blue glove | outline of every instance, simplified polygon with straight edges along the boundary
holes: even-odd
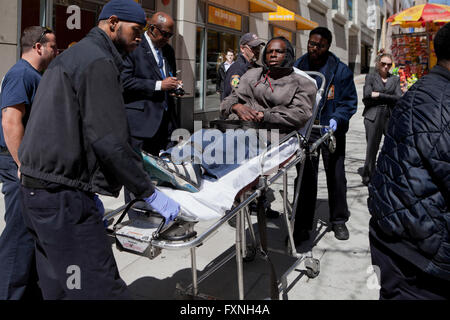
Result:
[[[337,128],[337,123],[335,119],[330,119],[329,124],[330,129],[334,132],[336,132]],[[329,130],[327,127],[326,132],[330,131]]]
[[[104,206],[102,202],[97,194],[94,195],[94,200],[98,211],[105,227],[106,228],[108,227],[107,222],[106,220],[103,220],[103,218],[105,211]]]
[[[166,219],[166,224],[175,219],[180,211],[180,205],[160,191],[155,189],[154,193],[149,197],[144,199],[152,208],[153,210],[157,212],[161,215]]]

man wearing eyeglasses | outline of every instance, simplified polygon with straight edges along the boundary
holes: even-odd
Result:
[[[235,62],[227,71],[224,83],[224,89],[222,97],[222,100],[231,94],[232,90],[238,86],[241,76],[249,69],[253,68],[260,67],[257,63],[259,59],[261,50],[261,46],[265,44],[262,40],[260,40],[256,34],[252,33],[245,33],[240,39],[240,52]]]
[[[3,183],[2,188],[5,204],[5,217],[6,225],[0,237],[0,300],[30,298],[36,298],[41,296],[37,283],[35,264],[34,241],[23,220],[20,199],[20,193],[18,148],[21,143],[30,113],[32,104],[43,72],[57,54],[57,50],[55,34],[49,29],[38,26],[33,26],[25,29],[21,37],[21,59],[7,72],[1,86],[0,103],[1,112],[0,117],[1,121],[0,140],[0,178]]]
[[[132,146],[137,151],[143,150],[158,157],[160,151],[170,147],[172,133],[178,126],[178,120],[176,114],[174,96],[173,91],[183,84],[176,76],[176,64],[174,50],[168,42],[174,33],[174,22],[171,16],[163,12],[157,12],[150,18],[148,30],[144,33],[144,37],[137,49],[128,55],[124,60],[124,68],[121,74],[124,90],[125,107],[130,130]],[[127,203],[133,198],[126,188],[125,193],[125,202]]]
[[[177,128],[177,122],[174,98],[170,92],[176,89],[182,82],[176,78],[176,66],[174,50],[168,42],[174,33],[174,21],[167,13],[157,12],[152,16],[148,29],[144,34],[143,40],[137,49],[126,57],[124,61],[124,68],[121,75],[124,87],[124,95],[126,111],[132,139],[133,147],[137,150],[143,150],[158,157],[160,150],[165,150],[170,142],[172,131]]]
[[[310,32],[308,43],[308,52],[296,61],[295,67],[305,71],[319,71],[326,77],[326,90],[319,107],[319,111],[314,123],[326,126],[333,130],[336,138],[336,149],[334,153],[330,152],[327,145],[323,144],[319,150],[322,154],[327,181],[330,216],[330,220],[335,236],[338,240],[348,240],[349,232],[346,226],[350,214],[348,210],[347,199],[347,183],[344,164],[345,156],[346,133],[349,127],[349,120],[357,109],[357,94],[352,71],[333,54],[329,51],[332,41],[332,34],[327,28],[319,27]],[[302,178],[295,221],[294,238],[296,244],[308,240],[312,229],[317,197],[317,182],[318,174],[319,157],[307,157]],[[309,142],[314,143],[321,135],[320,130],[313,128]],[[319,88],[322,83],[318,83]]]

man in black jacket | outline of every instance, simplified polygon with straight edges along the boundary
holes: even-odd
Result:
[[[53,60],[43,76],[36,94],[26,132],[19,150],[19,155],[25,222],[36,239],[36,258],[40,285],[45,299],[104,299],[129,298],[127,287],[119,275],[110,244],[103,226],[101,213],[97,206],[96,193],[117,197],[123,184],[138,197],[142,198],[168,221],[174,219],[179,211],[179,205],[154,188],[145,171],[139,154],[133,150],[129,143],[129,135],[120,80],[120,71],[122,67],[122,54],[134,50],[140,40],[142,29],[146,22],[145,14],[140,5],[131,0],[111,0],[103,8],[100,14],[98,27],[93,28],[86,37]]]
[[[370,245],[373,265],[377,266],[381,274],[381,282],[380,299],[450,299],[450,157],[450,52],[450,23],[438,30],[434,40],[435,51],[438,59],[438,65],[416,83],[399,101],[394,109],[381,153],[378,159],[376,170],[370,181],[368,205],[371,216],[370,225]]]

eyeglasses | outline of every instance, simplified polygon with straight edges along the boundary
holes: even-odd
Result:
[[[320,43],[309,40],[307,44],[309,48],[310,47],[317,47],[318,49],[322,49],[326,47],[327,46]]]
[[[50,29],[46,27],[45,27],[37,41],[34,43],[41,43],[41,42],[44,38],[45,35],[49,33],[53,33],[54,32]]]
[[[172,37],[174,35],[173,33],[162,30],[156,25],[153,25],[161,34],[164,38],[168,39]]]
[[[392,67],[392,63],[390,63],[380,62],[381,66],[384,67],[388,66],[390,69]]]

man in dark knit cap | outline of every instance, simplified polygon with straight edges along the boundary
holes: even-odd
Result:
[[[98,27],[93,28],[84,39],[57,57],[45,72],[35,97],[29,122],[19,152],[21,179],[25,222],[36,239],[36,256],[40,285],[45,299],[128,299],[129,295],[126,285],[119,275],[118,270],[102,221],[102,206],[96,194],[100,194],[117,197],[123,185],[137,196],[145,201],[168,221],[173,220],[179,212],[179,205],[154,188],[143,168],[140,156],[129,144],[129,135],[120,80],[123,55],[135,49],[141,40],[142,29],[146,22],[145,14],[140,5],[132,0],[112,0],[106,4],[100,14]]]

